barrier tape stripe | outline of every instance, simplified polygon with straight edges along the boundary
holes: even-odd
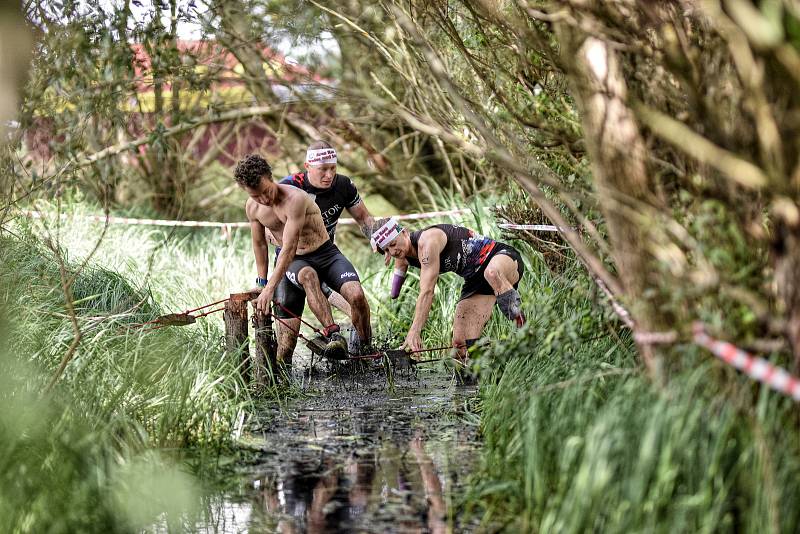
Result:
[[[558,226],[542,224],[532,224],[534,225],[524,224],[502,223],[497,225],[499,227],[503,229],[521,230],[536,231],[541,231],[558,232],[563,231]]]
[[[130,218],[123,217],[95,215],[81,215],[73,217],[112,224],[141,225],[177,227],[210,227],[227,229],[236,228],[249,228],[249,222],[238,222],[226,223],[222,222],[166,220]],[[439,211],[411,214],[403,214],[394,216],[399,220],[413,220],[431,218],[450,215],[458,215],[470,212],[469,208]],[[45,215],[38,211],[28,210],[20,210],[21,214],[34,219],[45,219]],[[341,218],[338,222],[343,225],[357,224],[353,218]],[[69,218],[69,214],[60,214],[60,218],[65,219]]]
[[[762,383],[779,392],[791,397],[796,401],[800,403],[800,378],[793,376],[781,367],[776,366],[764,359],[752,355],[730,343],[714,339],[706,333],[702,323],[694,323],[693,328],[693,334],[695,343],[707,349],[724,362],[740,370],[751,378]]]

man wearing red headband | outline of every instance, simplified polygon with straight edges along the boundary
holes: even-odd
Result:
[[[414,318],[403,345],[408,351],[422,350],[421,334],[431,309],[436,283],[441,272],[454,272],[465,279],[456,308],[453,326],[453,344],[460,358],[464,357],[468,348],[477,341],[496,304],[502,313],[518,326],[522,326],[525,320],[517,287],[525,269],[520,254],[511,246],[481,235],[467,228],[450,224],[438,224],[413,232],[403,229],[395,218],[376,220],[370,238],[372,249],[395,259],[395,268],[403,275],[410,265],[420,269],[420,293],[416,303]],[[393,284],[392,298],[399,294],[399,284]]]
[[[356,187],[348,176],[337,174],[337,153],[331,145],[323,140],[311,144],[306,151],[305,171],[285,177],[280,183],[304,190],[320,208],[325,227],[332,242],[335,238],[335,233],[339,218],[346,209],[367,235],[366,230],[373,222],[373,218],[360,197]],[[327,333],[335,338],[339,327],[334,323],[329,302],[316,297],[320,294],[316,289],[321,287],[322,293],[331,302],[353,319],[355,325],[356,317],[347,302],[352,301],[362,302],[366,309],[358,310],[358,316],[367,321],[360,328],[369,332],[369,310],[360,285],[350,284],[342,289],[353,293],[340,295],[332,290],[328,284],[321,283],[317,272],[311,265],[301,260],[295,260],[289,267],[285,277],[281,281],[276,291],[276,299],[282,306],[275,313],[287,323],[285,327],[279,326],[279,334],[287,338],[287,343],[295,343],[288,338],[295,338],[292,327],[296,332],[300,322],[292,316],[301,316],[306,299],[315,316],[325,325],[329,325]],[[360,343],[360,336],[353,336],[350,352],[359,352],[365,343]],[[357,274],[349,280],[359,282]]]

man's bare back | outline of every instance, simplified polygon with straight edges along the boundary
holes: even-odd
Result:
[[[245,208],[249,222],[257,221],[263,225],[267,231],[267,238],[278,246],[283,246],[283,233],[287,218],[287,211],[290,204],[296,202],[303,202],[305,209],[305,218],[300,234],[296,254],[301,255],[312,252],[329,240],[319,207],[304,191],[288,185],[279,185],[279,194],[274,204],[268,206],[257,202],[251,198],[247,200]]]

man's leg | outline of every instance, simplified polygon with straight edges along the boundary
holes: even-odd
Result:
[[[492,257],[484,271],[484,276],[487,281],[494,291],[496,296],[513,289],[513,286],[519,281],[518,262],[507,254],[498,253]]]
[[[341,294],[351,307],[353,324],[360,339],[363,346],[368,345],[371,341],[370,309],[361,285],[359,281],[350,281],[343,284],[339,290]]]
[[[277,322],[277,341],[278,349],[277,358],[278,362],[290,367],[292,363],[292,357],[297,341],[297,337],[296,333],[301,325],[299,319],[283,318]]]
[[[331,290],[330,294],[328,296],[328,300],[329,304],[335,307],[346,315],[352,322],[352,311],[350,305],[340,293]]]
[[[326,283],[331,289],[340,293],[350,306],[352,314],[351,316],[355,330],[359,337],[361,347],[369,346],[371,342],[370,309],[357,273],[351,262],[334,246],[329,255],[320,261],[317,271],[322,281]]]
[[[514,287],[520,279],[521,258],[515,259],[509,255],[501,252],[492,257],[484,271],[483,275],[497,297],[497,304],[501,311],[509,320],[516,322],[517,326],[522,326],[525,320],[521,308],[520,296]]]
[[[300,323],[299,319],[294,319],[292,315],[301,316],[303,312],[305,296],[302,290],[292,284],[287,278],[283,277],[277,287],[273,298],[275,316],[281,320],[276,320],[277,326],[277,338],[278,348],[277,361],[291,368],[292,357],[296,344]]]
[[[330,307],[321,289],[319,278],[312,263],[304,259],[299,259],[292,262],[288,268],[286,277],[290,285],[297,292],[308,298],[309,306],[314,314],[323,326],[324,342],[324,356],[333,359],[341,359],[347,356],[347,342],[339,333],[339,327],[334,323]],[[299,307],[300,312],[294,314],[300,317],[303,307]],[[300,320],[296,320],[298,328]]]
[[[456,349],[458,359],[465,359],[468,347],[480,337],[483,329],[491,316],[495,300],[493,295],[474,294],[469,297],[459,301],[456,307],[453,325],[453,345]]]
[[[304,266],[299,272],[297,276],[298,281],[305,292],[308,305],[314,315],[320,322],[325,329],[334,323],[330,306],[321,289],[319,278],[315,270],[310,266]]]

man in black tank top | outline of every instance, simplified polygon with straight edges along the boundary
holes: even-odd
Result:
[[[420,294],[417,300],[413,322],[402,347],[412,351],[422,349],[421,334],[429,314],[439,273],[453,272],[464,278],[460,299],[456,307],[453,325],[453,344],[461,358],[465,356],[467,348],[476,342],[491,315],[495,302],[505,316],[520,326],[525,323],[519,294],[516,290],[524,270],[523,261],[518,251],[509,245],[490,239],[464,227],[450,224],[438,224],[413,232],[403,229],[395,219],[382,219],[375,222],[371,242],[375,250],[395,258],[395,268],[403,271],[412,266],[421,269],[420,282]]]

